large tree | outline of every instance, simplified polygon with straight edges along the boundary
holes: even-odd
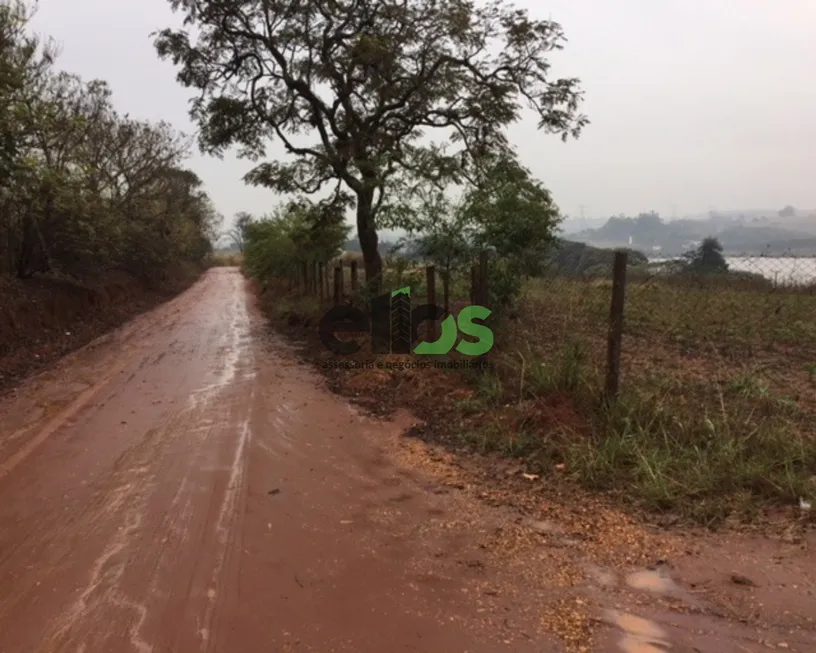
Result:
[[[266,156],[266,144],[273,139],[283,144],[289,159],[262,162],[247,175],[246,181],[285,193],[312,193],[333,182],[346,187],[356,199],[356,224],[368,278],[377,282],[381,272],[376,221],[392,176],[407,169],[416,174],[460,180],[479,168],[479,161],[509,150],[503,128],[519,119],[525,104],[536,113],[540,127],[565,139],[578,136],[588,119],[578,112],[582,93],[577,79],[552,79],[548,55],[566,42],[561,27],[552,21],[538,20],[500,0],[481,5],[464,0],[169,0],[185,17],[185,28],[161,30],[155,43],[159,55],[179,65],[178,81],[198,92],[190,113],[200,128],[200,144],[205,152],[218,155],[237,145],[240,155],[258,161]],[[432,129],[442,130],[448,142],[444,148],[423,138]]]
[[[253,222],[253,217],[250,213],[242,211],[235,214],[233,226],[227,233],[240,253],[243,253],[245,248],[247,227]]]

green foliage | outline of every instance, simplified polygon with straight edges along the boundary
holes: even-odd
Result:
[[[479,184],[464,195],[461,210],[466,222],[470,225],[473,245],[477,250],[488,250],[491,254],[488,285],[491,307],[500,312],[510,308],[520,296],[524,280],[541,273],[555,241],[555,232],[561,219],[559,211],[547,189],[513,158],[503,157],[486,170]]]
[[[525,278],[540,274],[555,241],[555,231],[561,219],[559,211],[547,189],[512,157],[502,157],[484,171],[478,185],[466,192],[462,201],[461,209],[465,222],[470,225],[472,242],[476,250],[489,250],[491,258],[488,283],[491,309],[500,313],[511,307],[519,298]]]
[[[464,197],[462,211],[473,226],[474,244],[478,249],[491,249],[498,258],[513,262],[520,275],[531,276],[540,272],[547,253],[554,242],[556,229],[561,220],[558,208],[553,201],[550,192],[513,158],[504,156],[487,169],[478,186],[468,191]]]
[[[291,272],[291,263],[294,258],[294,244],[286,233],[285,227],[280,219],[272,218],[265,218],[259,221],[251,223],[247,228],[246,233],[247,240],[244,252],[244,264],[247,271],[252,277],[262,280],[284,277]]]
[[[294,244],[297,260],[308,263],[329,261],[340,253],[343,243],[347,240],[350,228],[344,221],[345,209],[348,204],[348,198],[338,195],[333,198],[316,203],[306,199],[297,200],[289,204],[285,214],[289,222],[289,235]]]
[[[339,254],[350,229],[342,220],[342,204],[335,200],[315,203],[302,199],[287,203],[271,215],[258,220],[248,221],[243,227],[245,269],[253,277],[262,281],[288,277],[305,265],[328,262]]]
[[[521,295],[524,279],[519,267],[514,261],[506,259],[495,259],[489,262],[488,277],[489,307],[501,315],[515,304]]]
[[[454,276],[472,262],[475,253],[471,226],[459,203],[453,202],[444,189],[432,184],[419,184],[412,189],[412,194],[404,197],[398,208],[403,212],[406,218],[401,224],[414,239],[410,243],[415,253],[424,259],[433,263],[443,283],[443,304],[448,308],[450,286]]]
[[[30,10],[21,2],[0,4],[0,273],[24,278],[43,271],[85,277],[113,269],[122,269],[149,281],[161,279],[170,264],[181,261],[200,262],[212,251],[211,238],[219,218],[196,175],[182,167],[189,141],[165,124],[151,124],[118,115],[111,106],[111,92],[103,81],[84,82],[74,74],[54,71],[55,52],[52,43],[42,44],[26,32]]]
[[[244,212],[240,212],[235,215],[233,226],[227,233],[234,246],[239,252],[243,252],[244,250],[246,239],[246,232],[248,225],[252,222],[253,217],[250,213]]]
[[[696,274],[713,274],[724,273],[728,271],[728,264],[723,254],[723,247],[716,238],[710,237],[704,239],[697,248],[685,254],[684,258],[686,262],[684,270],[686,272]]]
[[[311,193],[336,182],[352,193],[356,203],[356,223],[368,279],[376,282],[382,273],[377,234],[391,202],[400,197],[394,183],[404,174],[424,180],[475,182],[485,164],[510,153],[505,127],[519,119],[525,106],[537,113],[540,128],[565,138],[578,136],[588,119],[577,111],[583,96],[577,79],[552,79],[550,53],[563,47],[565,39],[559,24],[534,18],[501,0],[480,6],[467,0],[386,0],[343,3],[329,0],[295,3],[272,0],[247,0],[243,2],[169,0],[172,7],[184,13],[184,28],[162,30],[154,42],[159,55],[179,66],[178,80],[197,94],[191,113],[200,130],[202,148],[219,154],[236,145],[241,155],[254,160],[266,158],[266,141],[279,141],[291,157],[259,163],[246,177],[248,182],[284,193]],[[451,135],[445,145],[431,141],[428,132],[445,130]]]
[[[574,439],[566,449],[567,465],[589,488],[625,493],[654,511],[671,511],[708,524],[716,524],[733,515],[749,519],[764,503],[791,504],[812,493],[816,462],[816,441],[796,428],[781,412],[757,420],[757,406],[768,402],[751,394],[733,398],[726,408],[709,412],[699,404],[690,410],[677,407],[678,388],[667,389],[658,387],[649,392],[628,393],[609,409],[595,416],[595,437],[586,440]]]
[[[452,191],[443,183],[416,182],[408,176],[401,185],[401,197],[388,206],[389,225],[406,229],[417,244],[420,253],[435,264],[448,284],[455,274],[465,271],[474,263],[479,251],[488,251],[490,263],[488,273],[489,302],[492,309],[500,312],[510,307],[519,297],[525,279],[542,272],[555,241],[555,232],[561,218],[548,190],[510,155],[496,158],[482,169],[474,185],[465,189],[457,199],[452,199]]]

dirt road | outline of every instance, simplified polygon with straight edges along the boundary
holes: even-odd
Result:
[[[0,650],[8,652],[249,651],[490,651],[489,639],[469,624],[476,610],[465,592],[478,570],[454,582],[431,574],[429,561],[441,550],[454,551],[457,543],[405,537],[404,525],[386,523],[399,517],[400,504],[411,502],[412,530],[441,515],[439,506],[412,496],[416,485],[385,461],[367,431],[377,428],[327,391],[274,339],[250,308],[242,277],[236,270],[214,270],[192,289],[19,390],[17,398],[2,405],[0,452]]]
[[[542,628],[542,607],[559,598],[557,586],[537,586],[521,566],[495,564],[484,543],[507,526],[501,511],[489,510],[431,477],[396,461],[393,437],[407,424],[371,422],[326,389],[264,325],[237,269],[214,269],[186,293],[66,359],[49,372],[25,383],[0,408],[0,652],[147,653],[209,651],[232,653],[308,651],[374,653],[412,651],[428,653],[562,651],[568,639],[555,639]],[[680,635],[672,651],[755,651],[740,644],[729,647],[708,620],[709,638],[685,649]],[[657,651],[664,633],[658,631],[619,642],[626,651]],[[563,624],[578,651],[586,623],[578,616]],[[785,635],[787,650],[802,650],[811,637]],[[560,572],[551,563],[538,569],[555,579]],[[728,640],[742,636],[740,628],[728,631]]]

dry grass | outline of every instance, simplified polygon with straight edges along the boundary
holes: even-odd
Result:
[[[240,267],[243,263],[243,255],[239,253],[222,253],[220,252],[213,255],[208,262],[211,267]]]

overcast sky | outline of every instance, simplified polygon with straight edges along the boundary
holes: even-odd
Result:
[[[655,210],[668,217],[720,209],[777,208],[789,203],[804,209],[816,206],[816,0],[521,0],[536,16],[560,21],[570,41],[565,50],[552,56],[557,74],[581,77],[586,93],[585,110],[592,122],[580,140],[567,143],[538,132],[532,118],[514,126],[510,133],[524,161],[552,191],[563,212],[578,217],[582,209],[588,218]],[[63,48],[59,66],[84,77],[106,79],[113,90],[116,108],[135,117],[166,121],[183,130],[193,132],[187,113],[188,92],[176,83],[173,65],[157,60],[149,33],[178,22],[165,0],[42,0],[32,28],[57,39]],[[218,160],[196,155],[190,165],[202,178],[219,211],[229,218],[237,211],[266,212],[280,201],[273,192],[244,186],[240,178],[253,164],[233,158]]]

